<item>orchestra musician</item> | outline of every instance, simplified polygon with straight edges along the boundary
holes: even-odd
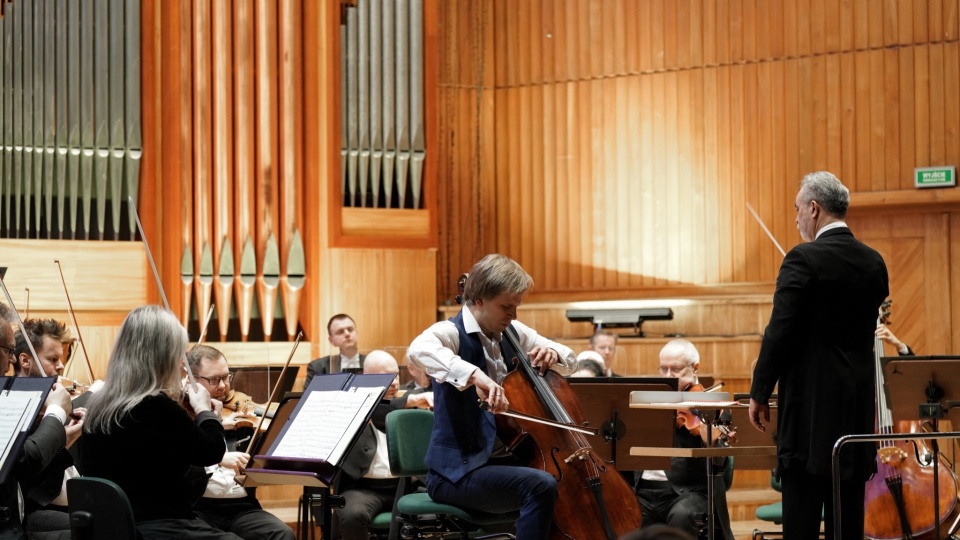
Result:
[[[83,436],[80,440],[81,468],[86,475],[109,479],[121,487],[130,501],[138,531],[145,540],[208,538],[230,540],[238,540],[240,536],[215,529],[196,516],[190,505],[191,486],[186,476],[191,466],[204,467],[220,463],[225,453],[224,431],[219,419],[218,402],[213,401],[208,390],[201,384],[180,389],[180,367],[187,345],[187,333],[173,313],[159,306],[150,305],[137,308],[129,313],[119,329],[110,357],[104,386],[88,400]],[[185,392],[193,419],[180,403],[181,392]]]
[[[697,519],[708,512],[708,481],[705,458],[672,458],[670,471],[645,470],[639,473],[636,490],[642,509],[644,527],[657,524],[665,524],[685,531],[697,537],[700,527]],[[678,388],[682,391],[703,390],[699,385],[700,356],[695,346],[685,339],[674,339],[667,343],[659,352],[659,370],[661,376],[678,378]],[[712,440],[707,442],[708,431],[695,411],[687,409],[677,410],[676,429],[674,435],[674,448],[705,448],[720,444],[721,434],[719,429],[709,430]],[[714,503],[715,529],[727,540],[733,540],[726,500],[725,486],[721,475],[715,478]]]
[[[24,493],[52,477],[55,481],[63,478],[63,468],[56,465],[68,443],[67,432],[64,426],[72,412],[72,404],[69,394],[63,386],[55,384],[46,397],[43,415],[17,455],[6,458],[16,460],[11,473],[0,487],[0,539],[9,540],[25,538],[26,530],[22,509],[24,505]],[[14,331],[11,321],[17,317],[7,305],[0,303],[0,374],[6,375],[11,365],[17,361]],[[36,530],[37,538],[64,537],[54,526],[48,535],[40,530]],[[35,529],[45,529],[41,522],[37,522]],[[69,538],[69,529],[65,537]]]
[[[25,511],[24,526],[32,540],[70,540],[70,525],[66,484],[67,480],[79,476],[71,450],[81,433],[85,408],[78,407],[73,409],[66,427],[67,443],[58,452],[50,466],[45,469],[29,490],[25,490]],[[16,351],[19,369],[15,372],[18,377],[60,377],[64,368],[62,361],[63,348],[61,344],[69,338],[69,332],[64,324],[52,319],[28,319],[23,321],[26,337],[20,331],[16,332]],[[37,367],[27,342],[28,338],[40,361]]]
[[[194,506],[194,510],[201,519],[214,528],[236,534],[245,540],[294,540],[293,530],[270,512],[264,511],[256,497],[255,488],[246,489],[236,482],[236,476],[241,473],[250,458],[249,454],[237,451],[235,445],[228,444],[228,449],[223,458],[218,464],[205,467],[205,473],[210,474],[202,496]],[[232,375],[226,359],[220,351],[207,345],[196,345],[187,354],[187,364],[194,375],[198,385],[202,385],[209,391],[212,398],[224,402],[239,393],[231,390]]]
[[[875,367],[874,346],[878,309],[888,294],[888,273],[881,255],[856,239],[844,221],[850,201],[848,189],[833,174],[823,171],[805,175],[795,200],[797,226],[803,241],[787,253],[779,269],[770,320],[765,330],[753,376],[749,416],[755,427],[763,432],[769,422],[769,396],[778,387],[777,466],[783,493],[783,528],[786,536],[798,539],[818,539],[822,510],[827,540],[834,537],[832,473],[832,450],[837,440],[845,435],[875,431]],[[876,445],[870,444],[847,445],[840,454],[842,539],[863,538],[865,483],[875,468]]]
[[[502,349],[509,346],[502,333],[512,332],[541,373],[551,368],[563,375],[573,372],[577,364],[573,350],[540,336],[537,332],[516,320],[517,310],[534,281],[518,263],[504,256],[493,254],[485,257],[473,266],[465,283],[463,308],[455,318],[434,324],[414,340],[410,348],[410,358],[433,378],[435,419],[426,463],[429,467],[427,482],[428,494],[436,501],[493,513],[521,510],[516,526],[516,536],[525,540],[547,539],[549,535],[558,492],[557,481],[552,475],[542,470],[520,466],[497,445],[496,428],[493,414],[507,411],[510,403],[501,384],[511,367],[505,360],[517,356]],[[478,400],[483,400],[493,413],[478,408]]]
[[[313,360],[308,364],[304,388],[308,386],[315,375],[340,372],[345,370],[362,371],[365,359],[365,355],[359,353],[358,334],[356,324],[349,315],[343,313],[332,316],[327,325],[329,343],[338,349],[338,355],[330,355]]]
[[[19,376],[29,376],[33,374],[40,376],[62,376],[64,371],[63,354],[63,344],[69,337],[69,332],[64,323],[51,319],[27,319],[24,323],[24,327],[27,331],[31,342],[40,361],[39,369],[33,365],[35,361],[27,344],[21,333],[17,332],[17,345],[16,349],[17,363],[14,373]]]

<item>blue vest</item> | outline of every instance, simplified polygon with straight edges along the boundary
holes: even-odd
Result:
[[[457,482],[467,474],[486,463],[489,459],[495,444],[497,430],[495,416],[479,408],[479,398],[474,386],[461,390],[450,384],[435,384],[433,388],[434,396],[434,424],[429,448],[424,461],[432,470],[453,482]],[[451,319],[459,332],[459,350],[457,354],[464,360],[478,367],[487,375],[486,357],[478,335],[466,333],[461,312]],[[516,334],[512,327],[507,330]]]

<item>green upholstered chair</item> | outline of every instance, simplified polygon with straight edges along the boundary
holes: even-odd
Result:
[[[96,540],[100,539],[123,540],[135,540],[141,537],[136,528],[132,508],[126,495],[116,483],[106,479],[91,477],[75,477],[67,481],[71,535],[74,540]]]
[[[484,535],[483,528],[501,528],[512,525],[519,516],[519,512],[492,514],[435,502],[425,492],[408,492],[396,498],[391,538],[397,538],[393,531],[399,528],[399,538],[407,539],[428,537],[491,538],[514,538],[513,534],[499,533]],[[425,476],[429,470],[424,461],[429,444],[433,423],[433,411],[418,409],[406,409],[390,412],[386,418],[387,437],[390,467],[393,474],[406,480],[401,483],[401,489],[409,491],[410,479]]]

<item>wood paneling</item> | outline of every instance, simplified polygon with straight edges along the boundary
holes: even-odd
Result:
[[[826,169],[836,172],[855,194],[911,192],[913,167],[960,161],[960,102],[946,97],[960,94],[956,2],[930,7],[885,1],[875,10],[869,2],[836,3],[818,0],[768,9],[752,1],[725,3],[654,0],[635,2],[554,2],[548,16],[538,3],[459,1],[441,7],[441,41],[454,46],[442,52],[438,84],[444,103],[468,103],[473,107],[439,107],[443,149],[451,163],[441,172],[441,244],[437,301],[449,299],[455,277],[486,252],[499,251],[517,259],[537,280],[531,301],[589,291],[629,299],[664,286],[708,287],[720,290],[737,283],[772,282],[782,258],[743,207],[750,201],[786,250],[798,242],[792,206],[798,180],[808,171]],[[480,109],[477,94],[492,95],[493,109]],[[455,69],[466,61],[484,63],[484,69]]]

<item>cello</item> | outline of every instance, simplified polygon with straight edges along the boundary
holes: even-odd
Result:
[[[603,462],[582,433],[571,429],[563,429],[536,421],[524,420],[497,414],[498,435],[512,453],[525,465],[543,470],[553,475],[558,482],[558,496],[550,538],[583,540],[601,538],[612,540],[641,526],[641,510],[635,493],[612,464]],[[541,377],[509,328],[503,334],[513,350],[516,369],[509,373],[502,383],[505,393],[511,396],[511,409],[521,415],[545,419],[555,424],[576,427],[586,424],[578,400],[566,379],[550,369]]]
[[[881,443],[876,457],[877,473],[866,483],[864,510],[864,535],[874,540],[947,538],[952,526],[960,517],[957,477],[939,454],[931,454],[931,459],[921,461],[918,440],[888,440]],[[877,336],[875,343],[876,392],[878,427],[880,435],[894,433],[894,425],[883,387],[883,373],[880,359],[883,354],[883,341]],[[937,477],[939,503],[938,507],[939,524],[935,518],[933,501],[934,485],[933,459],[940,459]],[[898,431],[908,433],[919,431],[919,422],[898,422]],[[890,301],[886,300],[881,308],[878,326],[888,322]]]

